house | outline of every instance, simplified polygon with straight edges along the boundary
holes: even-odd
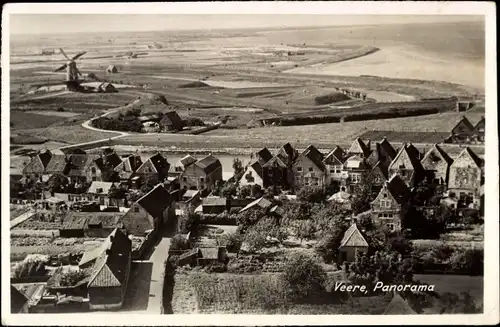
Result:
[[[259,160],[255,159],[254,161],[248,164],[243,175],[240,180],[239,182],[239,186],[258,185],[262,187],[264,186],[263,173],[263,168]]]
[[[293,164],[294,186],[296,190],[306,186],[321,187],[322,189],[325,185],[326,168],[323,162],[323,154],[312,145],[310,145],[299,155]]]
[[[33,157],[29,162],[23,169],[23,174],[27,177],[32,180],[41,180],[50,161],[52,157],[52,153],[48,150],[40,153]]]
[[[298,156],[297,150],[292,147],[290,143],[286,143],[277,151],[276,155],[263,165],[263,173],[264,177],[263,180],[264,188],[273,187],[279,187],[285,190],[291,189],[294,183],[293,178],[293,163]]]
[[[70,184],[78,184],[87,183],[92,181],[101,179],[101,175],[102,173],[95,162],[99,157],[98,155],[82,154],[70,154],[68,161],[68,171],[66,174],[70,180]]]
[[[373,167],[370,172],[370,176],[372,181],[372,191],[377,194],[385,183],[389,179],[388,166],[388,164],[386,167],[385,163],[378,161]]]
[[[210,154],[205,157],[186,167],[180,176],[179,180],[181,189],[211,190],[212,190],[215,185],[218,181],[222,181],[222,167],[221,163],[217,158]]]
[[[420,155],[419,151],[411,144],[405,144],[403,145],[394,159],[388,167],[389,177],[398,174],[408,187],[414,187],[421,181],[425,178],[425,172],[419,159]]]
[[[294,162],[298,155],[298,154],[297,150],[293,148],[293,146],[289,143],[287,143],[284,145],[278,150],[277,155],[280,156],[285,159],[287,164],[290,165]]]
[[[355,221],[345,232],[340,244],[339,249],[339,256],[341,262],[347,261],[351,262],[355,259],[358,253],[362,253],[367,254],[369,245],[366,240],[361,233],[358,228]]]
[[[225,212],[229,210],[229,202],[227,198],[221,197],[208,197],[202,199],[202,213],[207,214],[219,214]]]
[[[335,189],[340,189],[340,185],[342,172],[346,154],[338,145],[322,160],[325,166],[326,174],[326,179],[325,184],[335,186]]]
[[[472,141],[474,137],[474,127],[468,119],[464,116],[462,116],[461,120],[452,128],[451,132],[450,139],[452,143],[468,143]]]
[[[161,127],[162,131],[181,131],[184,127],[184,123],[176,111],[169,111],[164,113],[159,123]]]
[[[365,144],[359,137],[354,140],[354,141],[351,146],[347,151],[347,156],[356,155],[362,158],[367,158],[370,154],[371,150],[370,149],[370,141],[368,141],[368,144]]]
[[[190,165],[196,162],[197,161],[196,158],[195,158],[189,154],[188,154],[179,160],[182,166],[184,169]]]
[[[477,123],[474,127],[473,134],[477,143],[484,143],[485,141],[485,117],[483,116]]]
[[[140,156],[138,155],[132,154],[121,160],[121,161],[114,169],[114,171],[118,173],[121,182],[128,182],[132,176],[136,171],[142,164],[142,160]]]
[[[260,150],[254,154],[251,155],[251,159],[253,159],[258,160],[261,165],[263,165],[267,162],[273,157],[270,151],[265,147],[264,148]]]
[[[255,208],[260,209],[264,211],[268,211],[272,206],[272,202],[267,199],[263,197],[260,198],[255,200],[250,203],[240,210],[239,213],[242,213],[246,211],[251,210]]]
[[[121,230],[124,229],[122,221],[123,213],[115,212],[93,212],[91,213],[75,213],[78,215],[84,215],[88,216],[84,232],[85,237],[99,238],[103,238],[108,237],[115,228],[117,228]]]
[[[196,208],[201,202],[201,195],[200,191],[196,190],[186,190],[180,199],[179,205],[182,209],[187,207],[190,206],[194,208]]]
[[[480,209],[481,197],[480,193],[481,187],[484,183],[484,161],[480,158],[468,147],[467,147],[458,155],[450,166],[448,186],[449,194],[454,194],[458,197],[460,202],[459,207],[467,207],[475,209]]]
[[[410,191],[404,181],[396,174],[391,177],[389,181],[387,181],[371,204],[372,214],[372,221],[374,221],[376,225],[387,227],[392,231],[400,231],[402,228],[402,220],[408,208],[408,204],[410,196]]]
[[[88,291],[89,305],[91,310],[115,310],[122,307],[127,287],[130,274],[132,242],[126,235],[116,228],[108,237],[104,244],[100,249],[99,253],[94,252],[90,262],[93,262],[88,284]]]
[[[121,159],[115,152],[110,152],[100,156],[96,158],[90,168],[92,175],[92,180],[110,182],[112,178],[112,173],[116,167],[122,163]]]
[[[388,305],[384,313],[384,315],[414,315],[419,314],[414,310],[413,310],[407,301],[400,295],[396,292],[395,291],[392,299]]]
[[[355,186],[363,182],[363,174],[371,168],[368,165],[361,155],[355,154],[348,157],[344,163],[343,167],[343,171],[341,173],[340,190],[346,192],[354,192]]]
[[[116,183],[108,182],[98,182],[94,181],[90,186],[86,193],[87,193],[89,201],[95,201],[99,203],[99,205],[115,207],[120,207],[124,206],[125,200],[126,199],[114,197],[112,193],[114,192],[112,188],[117,188],[120,186]]]
[[[168,172],[170,167],[170,165],[166,159],[159,153],[157,153],[149,158],[135,171],[135,175],[140,176],[144,181],[153,180],[157,182],[161,182],[168,176]]]
[[[450,167],[453,161],[439,145],[434,144],[432,148],[427,152],[421,162],[423,169],[425,170],[428,181],[436,185],[441,185],[448,186],[449,173]]]
[[[173,223],[175,216],[174,199],[166,189],[160,184],[158,184],[149,192],[135,202],[123,217],[122,221],[125,228],[130,235],[143,236],[150,231],[153,230],[157,231],[164,226]]]
[[[118,71],[117,67],[114,65],[109,65],[106,69],[106,73],[117,73]]]
[[[367,162],[370,166],[374,167],[380,161],[384,167],[388,167],[394,158],[396,157],[397,153],[388,140],[384,137],[380,143],[378,142],[375,143],[375,148],[370,154],[367,158]]]

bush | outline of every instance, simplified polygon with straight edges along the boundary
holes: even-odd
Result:
[[[240,235],[235,233],[229,233],[224,235],[223,236],[223,240],[224,238],[226,248],[229,253],[238,253],[241,247],[242,243]]]
[[[307,186],[302,188],[297,192],[297,199],[300,201],[310,203],[318,203],[325,202],[326,200],[326,195],[324,189],[321,187],[311,187]]]
[[[247,244],[249,252],[255,252],[259,251],[266,246],[266,236],[264,235],[259,231],[253,228],[250,228],[246,233],[244,238],[244,242]]]
[[[184,237],[183,235],[177,234],[171,239],[170,250],[176,251],[181,250],[188,250],[190,247],[189,240]]]
[[[60,278],[60,285],[63,286],[73,286],[75,285],[86,277],[86,273],[82,270],[72,270],[62,274]]]
[[[284,268],[284,272],[283,276],[285,285],[285,289],[289,292],[290,299],[298,301],[319,296],[323,292],[326,279],[326,274],[318,262],[314,257],[303,254],[294,254],[289,259]]]

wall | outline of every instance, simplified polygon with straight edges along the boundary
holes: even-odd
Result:
[[[253,185],[258,185],[262,187],[263,187],[263,180],[251,166],[248,166],[243,176],[240,181],[240,185],[242,186]],[[249,181],[246,177],[247,176],[253,177],[253,181]]]
[[[468,155],[464,154],[456,159],[453,163],[450,168],[449,181],[449,190],[456,189],[469,190],[473,192],[475,196],[479,196],[479,189],[481,185],[481,170]]]
[[[434,173],[434,177],[435,179],[439,179],[446,185],[447,185],[449,173],[449,166],[447,162],[439,155],[438,155],[436,150],[433,150],[433,152],[440,160],[436,162],[432,160],[430,155],[426,157],[421,161],[423,168],[427,171],[431,171]]]
[[[380,226],[384,226],[387,224],[394,224],[394,228],[397,230],[401,229],[401,219],[403,212],[404,207],[397,203],[397,202],[388,190],[385,184],[371,205],[372,207],[372,219],[376,224]],[[390,207],[382,207],[381,200],[390,201]],[[392,218],[388,217],[383,217],[384,214],[392,215]],[[385,193],[386,197],[383,197]],[[383,215],[380,218],[379,215]]]
[[[190,189],[194,188],[198,190],[203,190],[204,186],[200,184],[199,178],[206,178],[207,176],[203,170],[195,164],[191,164],[190,166],[186,167],[184,171],[180,174],[179,180],[181,189]]]
[[[121,308],[123,299],[122,296],[122,287],[104,287],[106,288],[98,287],[90,287],[88,291],[89,299],[90,300],[89,305],[91,310],[115,310]]]
[[[152,216],[143,208],[137,203],[134,203],[123,217],[122,221],[125,228],[129,233],[133,235],[144,236],[146,231],[155,228],[154,220]],[[139,212],[135,212],[135,208],[139,208]]]

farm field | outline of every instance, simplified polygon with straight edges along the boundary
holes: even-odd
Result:
[[[112,132],[103,132],[90,130],[85,128],[80,125],[68,126],[53,126],[44,128],[32,129],[23,130],[23,134],[27,134],[40,137],[46,138],[55,141],[67,144],[75,144],[79,143],[95,141],[103,139],[112,137],[119,134]]]
[[[26,206],[22,205],[23,206],[10,204],[10,220],[11,220],[31,210],[30,209],[30,208]]]

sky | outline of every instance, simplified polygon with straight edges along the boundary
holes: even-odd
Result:
[[[219,15],[190,15],[180,14],[176,15],[154,14],[10,14],[10,34],[57,34],[103,32],[114,32],[121,31],[128,32],[178,30],[263,28],[319,26],[387,24],[477,21],[483,19],[479,16],[437,15],[316,15],[307,14],[301,15],[294,14],[280,15],[272,14],[268,15],[258,14],[243,15],[239,14]]]

